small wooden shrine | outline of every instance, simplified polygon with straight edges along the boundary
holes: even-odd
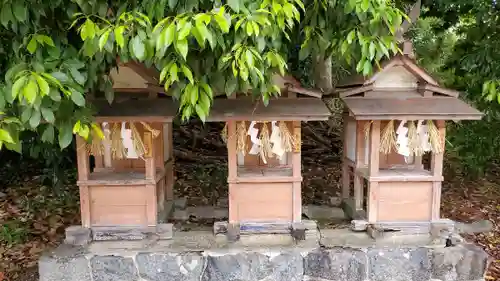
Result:
[[[300,222],[302,213],[301,186],[302,179],[301,166],[301,121],[322,120],[327,120],[331,114],[320,98],[322,94],[301,88],[295,83],[290,84],[291,78],[286,78],[282,88],[282,95],[278,98],[272,99],[267,107],[260,101],[252,102],[251,98],[242,94],[233,94],[227,99],[218,99],[214,103],[207,121],[218,122],[227,122],[223,134],[227,143],[228,155],[229,215],[229,223],[235,225],[243,225],[247,223],[281,223],[289,226],[294,222]]]
[[[120,74],[112,72],[112,77],[116,78],[114,86],[118,96],[111,105],[103,98],[95,98],[90,100],[96,111],[96,121],[102,128],[104,139],[94,136],[91,143],[87,143],[83,138],[77,136],[78,182],[80,195],[82,226],[88,228],[111,227],[129,227],[133,228],[155,226],[165,217],[167,200],[173,200],[173,187],[174,181],[172,139],[172,121],[177,112],[177,107],[171,99],[155,97],[148,85],[134,70],[135,64],[120,65]],[[95,168],[90,168],[90,156],[94,156]],[[130,81],[133,85],[119,85],[124,81]]]
[[[338,94],[345,103],[344,126],[344,149],[342,179],[344,209],[353,220],[353,229],[360,230],[370,227],[380,230],[398,230],[404,232],[428,232],[433,223],[440,223],[440,211],[443,158],[445,143],[445,120],[480,120],[483,114],[458,98],[458,92],[443,88],[411,58],[411,52],[406,52],[385,62],[379,71],[372,76],[354,80],[339,86]],[[406,43],[406,50],[412,47]],[[430,157],[428,162],[422,161]]]
[[[167,213],[166,202],[172,199],[174,179],[172,148],[172,122],[179,106],[170,98],[158,94],[161,89],[157,82],[158,73],[135,63],[121,64],[118,71],[112,72],[116,97],[111,106],[103,97],[90,100],[96,109],[96,118],[104,133],[104,139],[94,138],[91,144],[78,137],[78,168],[81,199],[82,227],[91,229],[126,227],[131,230],[155,226],[163,221]],[[254,102],[251,96],[243,93],[234,93],[227,98],[217,97],[207,119],[208,122],[226,122],[223,133],[228,147],[229,225],[234,226],[249,223],[271,223],[289,230],[292,224],[301,221],[302,210],[301,193],[301,121],[327,120],[331,114],[321,99],[321,93],[301,88],[298,82],[291,77],[275,77],[275,83],[281,87],[282,95],[278,98],[273,98],[267,107],[260,101]],[[95,158],[95,168],[91,171],[89,163],[90,155]]]

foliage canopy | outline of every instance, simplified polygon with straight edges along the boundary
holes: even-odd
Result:
[[[17,151],[21,151],[20,132],[30,130],[37,132],[43,142],[51,143],[58,142],[62,149],[71,144],[73,132],[87,138],[92,134],[100,134],[100,129],[92,122],[92,112],[85,97],[87,93],[104,92],[110,103],[114,96],[109,71],[116,63],[118,58],[122,61],[135,60],[158,69],[166,91],[179,101],[183,120],[195,115],[204,120],[208,114],[215,95],[237,92],[249,92],[267,104],[272,96],[279,95],[279,89],[271,82],[274,73],[284,74],[288,67],[288,51],[296,45],[301,45],[301,60],[311,56],[340,56],[362,73],[367,74],[384,56],[388,57],[398,51],[394,36],[396,28],[401,24],[404,14],[389,0],[351,0],[347,1],[327,0],[226,0],[147,0],[143,1],[63,0],[40,1],[24,0],[0,0],[0,41],[0,72],[4,74],[4,80],[0,84],[0,145]]]

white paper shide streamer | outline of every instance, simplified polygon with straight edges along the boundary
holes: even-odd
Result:
[[[125,124],[127,123],[123,122],[122,121],[121,128],[121,136],[123,141],[123,145],[125,149],[126,153],[126,158],[133,159],[137,159],[139,158],[134,148],[132,137],[132,130],[130,129],[126,129]]]
[[[270,139],[270,141],[272,145],[272,151],[276,156],[280,161],[285,153],[284,149],[282,147],[282,138],[281,131],[277,125],[276,126],[277,121],[272,121],[271,123],[272,131]]]
[[[397,146],[397,153],[404,156],[407,163],[412,161],[409,161],[415,153],[409,146],[408,131],[408,127],[404,126],[408,121],[402,119],[396,132],[397,138],[396,142]],[[423,124],[423,120],[418,120],[417,125],[417,136],[416,136],[418,140],[419,150],[423,152],[429,152],[432,148],[429,139],[429,134],[428,130],[427,125]]]
[[[260,151],[260,147],[261,143],[258,137],[259,130],[256,127],[255,129],[256,122],[254,121],[252,121],[247,132],[247,135],[249,135],[252,143],[252,146],[249,152],[250,155],[258,155]]]
[[[272,146],[271,149],[272,152],[280,161],[285,154],[285,151],[282,146],[282,134],[280,129],[277,123],[279,121],[271,121],[271,135],[269,140]],[[249,152],[250,155],[259,155],[261,149],[262,143],[258,136],[259,134],[259,129],[255,128],[255,126],[257,123],[256,121],[252,121],[249,126],[247,133],[250,137],[251,142],[252,146]]]

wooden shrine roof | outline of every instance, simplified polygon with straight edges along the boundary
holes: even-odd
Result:
[[[159,98],[155,99],[137,99],[115,100],[111,105],[105,100],[93,100],[92,105],[97,112],[95,114],[97,121],[104,122],[121,122],[134,121],[157,122],[171,122],[176,115],[178,110],[178,105],[170,98]]]
[[[237,121],[269,121],[273,120],[292,121],[302,121],[327,120],[331,114],[325,104],[321,99],[313,98],[279,98],[279,99],[271,99],[267,107],[260,101],[257,103],[253,103],[248,99],[222,99],[215,101],[207,118],[207,121],[216,122],[220,122],[232,120]]]
[[[436,96],[432,97],[424,97],[397,99],[389,98],[353,97],[343,99],[351,115],[357,120],[379,120],[402,119],[423,120],[421,119],[444,120],[480,120],[483,114],[463,101],[453,97],[445,97]]]
[[[356,74],[347,77],[343,79],[337,83],[336,87],[340,89],[344,88],[357,87],[364,85],[368,85],[373,83],[384,70],[391,68],[395,66],[402,66],[414,75],[420,80],[425,81],[425,83],[433,85],[438,87],[438,82],[424,69],[418,65],[414,58],[411,58],[407,55],[403,55],[399,54],[394,56],[389,59],[384,59],[380,64],[380,68],[374,68],[374,73],[371,75],[366,77],[360,74]]]

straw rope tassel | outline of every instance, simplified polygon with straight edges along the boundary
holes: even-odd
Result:
[[[366,122],[364,126],[364,130],[365,140],[368,141],[371,128],[371,123],[372,125],[373,121],[368,121],[370,122]]]
[[[294,146],[294,138],[290,132],[287,125],[285,121],[280,121],[278,127],[280,131],[281,135],[281,141],[282,149],[286,152],[291,152]]]
[[[228,124],[229,123],[225,122],[224,127],[221,132],[221,137],[223,141],[223,142],[227,144],[227,139],[228,127],[227,129]]]
[[[397,149],[396,142],[396,135],[394,125],[394,120],[390,120],[383,130],[380,141],[380,146],[379,151],[385,154],[389,154],[392,150],[393,149]]]
[[[300,152],[301,150],[301,144],[302,146],[301,137],[301,128],[299,127],[294,127],[294,131],[293,142],[294,152]]]
[[[444,149],[444,143],[443,143],[439,132],[435,124],[434,124],[432,120],[427,120],[427,126],[429,135],[429,139],[432,149],[433,153],[440,154],[438,153],[443,153]]]
[[[160,135],[160,131],[152,128],[148,123],[144,122],[140,122],[146,130],[150,131],[152,134],[153,138],[155,138],[159,136]]]
[[[120,124],[118,123],[114,123],[112,127],[111,134],[111,150],[112,158],[115,159],[123,159],[125,156],[125,149],[123,144],[123,140],[121,136],[121,131]]]
[[[237,152],[242,153],[242,155],[246,155],[247,145],[246,143],[247,139],[247,128],[245,120],[237,123],[236,133],[237,137]]]
[[[132,132],[132,141],[134,148],[134,149],[139,157],[143,158],[145,151],[146,150],[141,136],[134,123],[130,122],[130,128]]]
[[[419,156],[422,154],[418,154],[421,146],[418,137],[417,129],[415,124],[414,121],[408,121],[408,146],[411,153],[417,156]]]
[[[87,151],[88,151],[90,155],[97,156],[102,156],[104,153],[104,147],[102,141],[102,140],[98,135],[94,134],[92,134],[92,140],[91,144],[87,144]]]
[[[269,132],[267,125],[267,122],[263,122],[259,138],[261,142],[260,149],[260,154],[262,161],[263,159],[264,164],[267,164],[267,158],[272,155],[271,148],[271,146]]]

